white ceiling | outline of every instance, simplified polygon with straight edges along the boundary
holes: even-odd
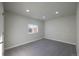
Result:
[[[4,8],[7,12],[8,11],[20,14],[21,15],[27,16],[33,18],[37,19],[41,19],[42,21],[43,17],[44,16],[45,16],[45,20],[52,19],[64,16],[75,15],[76,15],[76,7],[77,3],[75,2],[5,2],[4,4]],[[57,11],[59,11],[59,14],[57,15],[54,13]],[[28,8],[30,11],[28,14],[26,11]]]

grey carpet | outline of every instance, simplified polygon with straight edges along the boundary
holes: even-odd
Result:
[[[4,51],[4,56],[76,56],[76,49],[75,45],[68,44],[56,41],[46,39],[42,39],[40,40],[26,44],[21,46],[17,47],[7,50]]]

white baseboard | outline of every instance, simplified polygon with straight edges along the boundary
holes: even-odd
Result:
[[[6,50],[16,47],[26,44],[32,42],[42,39],[42,38],[34,40],[27,42],[25,42],[15,45],[5,48],[4,50]],[[53,40],[65,43],[69,44],[76,45],[76,43],[72,43],[59,40],[47,38],[45,39]]]
[[[42,38],[34,40],[28,42],[24,42],[16,45],[14,45],[3,49],[6,50],[13,48],[26,44],[36,41],[42,39]]]
[[[68,42],[55,39],[45,38],[47,39],[57,41],[69,44],[76,45],[76,43],[72,43]]]

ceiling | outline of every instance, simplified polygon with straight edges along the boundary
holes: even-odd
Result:
[[[47,20],[56,18],[65,16],[76,15],[76,8],[77,2],[5,2],[4,5],[4,10],[7,11],[13,12],[18,14],[26,16],[32,18],[43,20]],[[27,9],[31,10],[29,11],[31,12],[26,12]],[[60,14],[56,14],[56,11],[60,12],[58,13]],[[44,18],[43,19],[43,17],[44,17]]]

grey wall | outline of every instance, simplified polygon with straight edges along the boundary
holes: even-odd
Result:
[[[43,21],[42,20],[38,20],[34,19],[19,15],[14,13],[8,12],[6,12],[5,17],[5,42],[4,40],[5,44],[5,49],[13,48],[14,47],[24,44],[34,41],[38,40],[42,38],[47,38],[48,39],[55,40],[63,42],[72,44],[76,44],[76,16],[71,16],[63,17],[55,19]],[[39,27],[39,32],[34,34],[28,34],[28,24],[37,24]]]
[[[55,19],[45,21],[45,38],[47,38],[53,40],[59,41],[72,44],[76,44],[76,16],[66,16],[68,17],[63,17]]]
[[[77,5],[77,22],[76,20],[77,24],[76,23],[77,26],[77,54],[79,57],[79,2]]]
[[[4,30],[4,16],[1,14],[5,11],[3,9],[3,5],[0,1],[0,37],[1,37]],[[0,38],[0,43],[2,41]]]
[[[29,18],[15,14],[14,13],[6,12],[5,19],[5,49],[13,48],[14,47],[24,44],[34,41],[38,40],[42,38],[43,38],[44,34],[44,22],[41,20],[37,20]],[[38,25],[39,30],[38,31],[40,32],[33,34],[28,34],[28,24],[34,24]]]
[[[56,19],[43,21],[41,20],[37,20],[29,18],[16,14],[10,12],[6,12],[5,19],[5,49],[13,48],[14,47],[24,44],[34,41],[38,40],[45,37],[45,38],[53,40],[55,40],[63,42],[72,44],[76,44],[76,16],[71,16],[58,18]],[[28,34],[28,24],[37,24],[39,27],[39,32],[34,34]]]
[[[3,54],[3,43],[1,43],[3,40],[3,35],[2,34],[4,31],[4,16],[1,14],[5,11],[3,9],[3,5],[0,1],[0,41],[1,45],[0,43],[0,56],[4,55]]]

